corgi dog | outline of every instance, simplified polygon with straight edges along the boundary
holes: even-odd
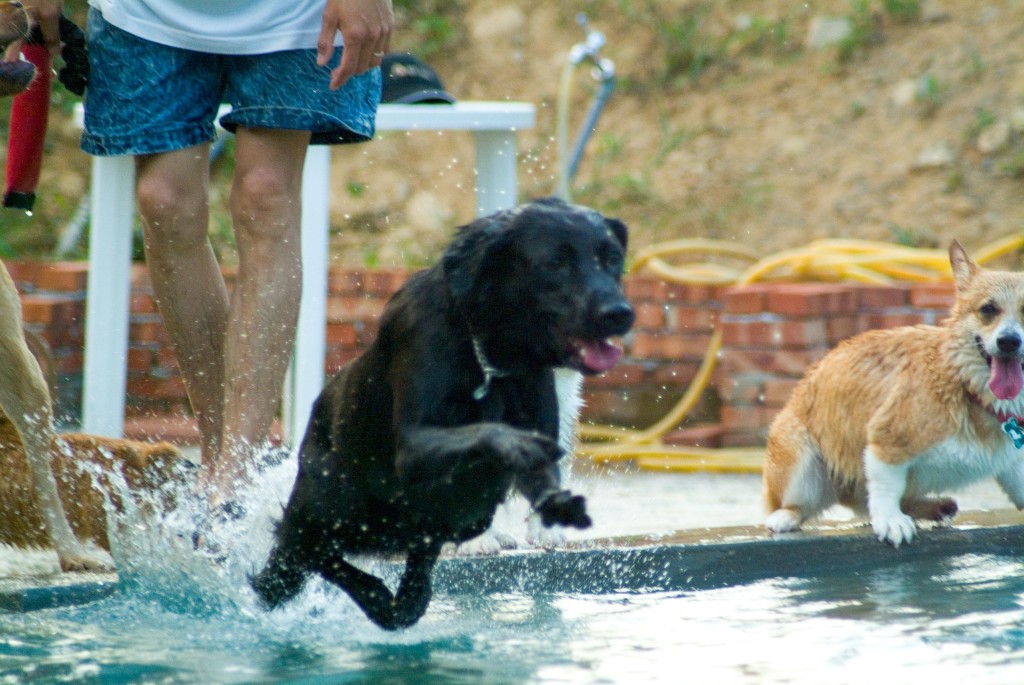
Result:
[[[1018,509],[1024,508],[1024,371],[1024,273],[985,270],[972,261],[958,241],[952,241],[949,251],[957,298],[949,316],[938,326],[920,325],[865,332],[840,344],[808,371],[770,428],[763,474],[767,529],[777,533],[792,531],[837,502],[869,517],[875,536],[897,547],[914,539],[917,519],[947,522],[957,513],[956,501],[941,495],[991,475]]]

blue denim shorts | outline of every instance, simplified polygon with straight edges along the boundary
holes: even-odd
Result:
[[[221,126],[233,132],[239,127],[311,131],[311,144],[340,144],[366,141],[373,137],[381,87],[380,69],[375,69],[353,78],[335,92],[329,89],[330,70],[339,63],[341,49],[336,50],[329,66],[317,66],[315,49],[281,51],[258,55],[226,55],[197,52],[158,44],[135,36],[106,22],[96,9],[89,10],[88,43],[91,72],[85,102],[85,125],[80,147],[92,155],[150,154],[188,148],[215,139],[214,121],[221,103],[231,104],[232,110],[220,119]]]

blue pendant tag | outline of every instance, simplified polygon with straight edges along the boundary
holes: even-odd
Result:
[[[1002,429],[1011,439],[1015,448],[1019,449],[1024,446],[1024,429],[1018,423],[1015,417],[1011,417],[1002,424]]]

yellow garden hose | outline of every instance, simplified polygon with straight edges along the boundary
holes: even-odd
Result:
[[[632,274],[645,267],[664,281],[680,284],[745,286],[763,280],[848,281],[886,285],[901,281],[938,282],[951,280],[951,273],[947,254],[944,250],[915,248],[873,241],[842,239],[817,240],[804,247],[787,250],[759,259],[754,250],[728,242],[705,239],[680,239],[655,245],[638,252],[630,270]],[[604,425],[581,424],[579,455],[601,463],[627,461],[645,469],[675,471],[706,471],[740,473],[760,472],[763,451],[761,447],[722,449],[664,445],[662,437],[681,423],[696,405],[710,382],[721,346],[721,329],[714,331],[697,374],[683,395],[666,415],[648,428],[637,430]],[[984,264],[1024,248],[1024,235],[1012,235],[977,250],[975,262]],[[742,268],[705,261],[693,261],[694,257],[716,255],[747,264]],[[667,260],[681,257],[691,261],[675,266]]]

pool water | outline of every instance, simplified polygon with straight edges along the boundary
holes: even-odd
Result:
[[[99,683],[597,683],[830,684],[953,682],[999,685],[1024,682],[1024,558],[1014,552],[976,553],[866,566],[835,559],[836,570],[795,577],[773,577],[771,564],[740,585],[698,583],[677,565],[645,574],[631,574],[621,566],[658,557],[613,555],[613,550],[587,550],[584,561],[564,567],[593,578],[581,583],[558,577],[558,556],[573,552],[544,553],[557,571],[543,579],[524,577],[521,565],[510,580],[478,577],[502,572],[500,561],[462,560],[439,567],[435,574],[438,592],[425,617],[415,627],[391,634],[376,628],[339,590],[315,580],[295,601],[269,614],[258,607],[245,579],[267,556],[270,524],[295,474],[284,465],[255,487],[260,502],[278,502],[221,532],[229,558],[220,564],[192,549],[185,511],[153,518],[144,507],[127,507],[111,532],[123,590],[101,601],[74,607],[0,615],[0,683],[74,682]],[[397,579],[398,566],[382,562],[365,562],[392,583]]]
[[[426,683],[776,683],[863,683],[876,676],[879,683],[968,682],[975,684],[1024,683],[1024,560],[1002,556],[974,554],[808,578],[773,578],[722,589],[586,594],[515,592],[488,595],[441,593],[419,625],[397,633],[384,633],[369,623],[342,593],[317,582],[287,608],[268,614],[256,608],[243,579],[211,569],[126,578],[126,592],[88,605],[4,616],[0,641],[0,682],[206,683],[317,682]]]

